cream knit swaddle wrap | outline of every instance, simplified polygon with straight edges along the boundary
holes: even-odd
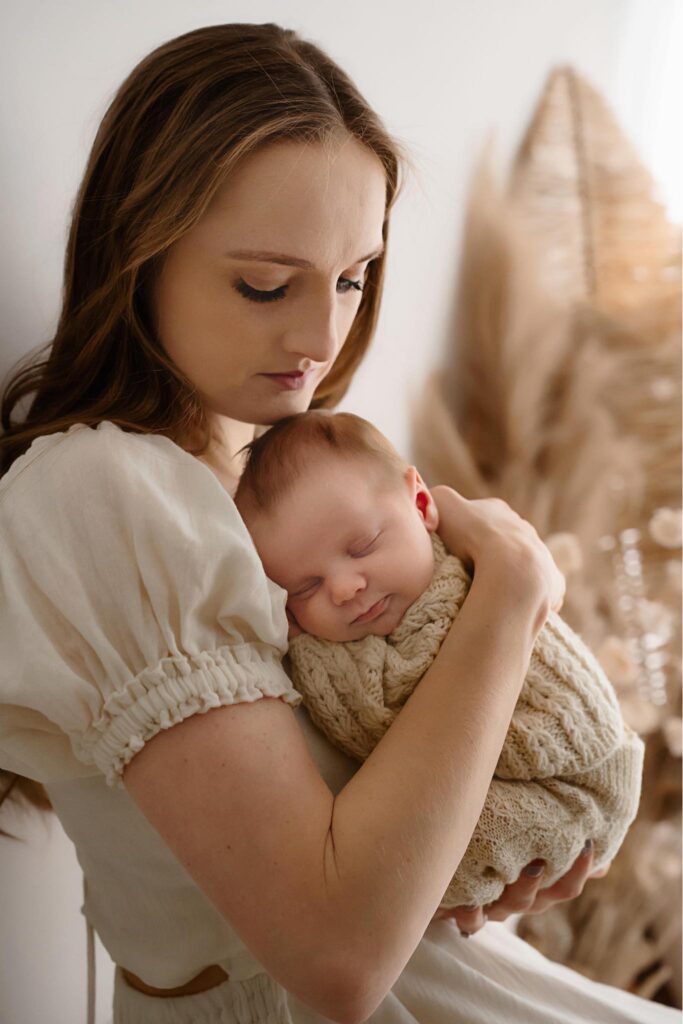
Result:
[[[623,721],[613,688],[593,654],[559,616],[552,612],[537,636],[527,673],[480,817],[463,858],[440,906],[479,905],[494,901],[532,859],[543,858],[547,864],[543,886],[550,885],[570,869],[588,837],[594,839],[595,869],[612,860],[637,812],[640,794],[644,744]],[[448,553],[438,535],[432,534],[436,570],[429,587],[410,607],[394,631],[385,637],[371,635],[357,641],[333,642],[305,634],[291,639],[288,653],[292,680],[314,722],[338,748],[361,762],[370,754],[434,659],[472,583],[461,561]]]

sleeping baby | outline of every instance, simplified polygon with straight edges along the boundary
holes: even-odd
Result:
[[[385,437],[369,422],[355,415],[315,410],[282,419],[247,447],[248,460],[234,500],[251,534],[267,575],[287,592],[287,613],[291,625],[287,667],[313,721],[340,750],[361,761],[369,755],[431,664],[462,605],[472,580],[465,565],[447,551],[438,534],[438,509],[415,468],[405,463]],[[641,739],[623,722],[612,686],[586,644],[552,611],[536,638],[530,662],[480,818],[464,856],[442,900],[440,906],[481,905],[494,901],[532,859],[543,858],[547,865],[543,886],[549,886],[570,869],[588,837],[593,839],[596,870],[613,859],[638,808],[644,748]]]

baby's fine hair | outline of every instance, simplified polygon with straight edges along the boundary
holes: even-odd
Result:
[[[247,452],[247,461],[234,497],[235,502],[243,518],[270,512],[307,470],[316,454],[326,454],[331,457],[366,460],[377,477],[378,486],[396,486],[403,478],[407,464],[383,434],[368,421],[354,414],[320,409],[293,415],[279,420],[262,435],[240,449]]]

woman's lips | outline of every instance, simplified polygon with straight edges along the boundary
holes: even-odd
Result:
[[[274,382],[281,388],[293,390],[298,390],[304,386],[314,370],[310,369],[304,372],[297,372],[284,374],[280,373],[270,374],[261,374],[261,375]]]
[[[390,596],[389,594],[375,604],[365,613],[354,620],[353,620],[352,624],[368,622],[378,617],[385,611]]]

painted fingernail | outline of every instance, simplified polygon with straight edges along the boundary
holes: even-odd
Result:
[[[593,846],[593,839],[588,839],[585,843],[583,848],[581,852],[581,856],[588,856],[592,852]]]
[[[523,869],[523,874],[529,877],[537,877],[541,875],[545,868],[545,861],[538,859],[533,861]]]

